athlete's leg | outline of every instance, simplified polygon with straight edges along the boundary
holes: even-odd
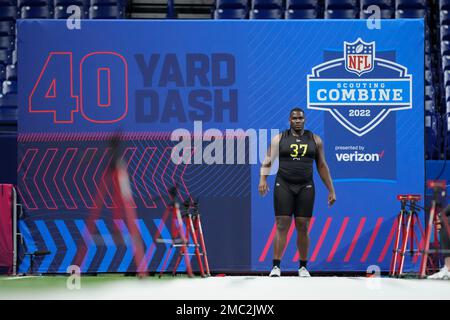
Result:
[[[309,238],[308,229],[310,221],[310,218],[304,217],[295,217],[295,222],[297,233],[297,246],[299,254],[300,260],[303,261],[307,261],[308,257],[309,243]]]
[[[294,214],[297,233],[297,244],[301,265],[302,266],[306,267],[306,262],[308,258],[309,242],[309,236],[308,231],[310,220],[312,216],[314,204],[315,194],[315,190],[313,182],[306,184],[299,190],[299,192],[296,197]]]
[[[274,260],[280,260],[286,243],[287,234],[292,220],[292,214],[294,206],[294,195],[288,187],[287,183],[281,178],[277,177],[274,188],[274,205],[276,220],[276,232],[274,240]]]
[[[276,232],[274,240],[274,260],[281,260],[281,258],[284,248],[286,244],[287,234],[292,220],[291,216],[277,216],[276,219]]]

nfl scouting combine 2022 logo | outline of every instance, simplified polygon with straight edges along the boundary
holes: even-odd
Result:
[[[329,111],[338,122],[348,130],[358,136],[363,136],[372,130],[385,119],[391,111],[403,110],[412,108],[412,76],[407,73],[407,68],[390,60],[377,58],[375,42],[366,43],[359,37],[354,43],[344,42],[343,58],[330,60],[314,67],[308,77],[307,109]]]

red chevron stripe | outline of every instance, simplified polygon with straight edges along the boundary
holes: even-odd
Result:
[[[18,193],[19,193],[23,203],[28,209],[33,210],[37,209],[37,206],[35,201],[28,187],[26,180],[27,175],[30,168],[38,152],[38,149],[27,149],[27,150],[21,161],[21,162],[18,167],[18,173],[20,174],[23,165],[26,158],[28,161],[28,154],[32,152],[31,160],[27,163],[25,171],[21,179],[21,185],[25,190],[32,203],[33,207],[29,205],[21,191],[22,187],[18,188]]]
[[[383,221],[383,218],[381,217],[377,219],[377,220],[375,228],[373,231],[368,244],[360,261],[364,263],[367,259],[372,249],[373,245],[378,233],[380,228]]]
[[[397,218],[395,219],[387,239],[380,255],[377,261],[378,262],[380,263],[384,261],[386,254],[391,244],[396,230],[398,225],[398,220]]]
[[[97,207],[88,187],[87,186],[85,179],[86,174],[89,167],[97,151],[97,148],[89,148],[87,149],[86,149],[80,161],[74,174],[74,178],[73,180],[75,184],[77,190],[82,200],[86,207],[86,208],[91,209],[97,208]],[[93,205],[89,205],[86,201],[80,189],[76,180],[77,175],[80,168],[83,163],[84,165],[84,160],[89,150],[93,150],[92,154],[86,167],[81,178],[85,190],[86,190],[87,194],[89,197],[92,204]]]
[[[132,176],[132,179],[134,183],[134,185],[143,203],[146,208],[156,208],[157,206],[153,199],[152,198],[151,194],[148,189],[147,184],[144,179],[146,175],[147,169],[149,165],[152,161],[154,155],[155,155],[157,148],[155,147],[146,147],[143,152],[136,167]],[[145,161],[146,165],[145,165],[141,175],[139,177],[141,182],[144,187],[146,194],[146,195],[151,201],[151,203],[147,203],[146,199],[142,194],[138,185],[136,182],[136,176],[143,160],[146,156],[148,152],[150,154],[148,160]]]
[[[349,221],[349,217],[345,217],[339,231],[336,239],[331,250],[329,255],[327,259],[327,262],[331,262],[334,258],[334,256],[341,241]]]
[[[267,254],[269,249],[272,244],[274,237],[276,233],[276,230],[277,228],[275,223],[272,228],[271,232],[264,248],[259,258],[259,262],[261,262],[265,261]]]
[[[159,195],[161,199],[164,204],[164,205],[167,209],[168,206],[163,197],[158,187],[158,186],[155,181],[155,176],[158,169],[166,151],[169,147],[165,147],[167,148],[165,149],[160,157],[158,162],[155,168],[152,176],[152,180]]]
[[[348,262],[350,259],[354,250],[361,233],[363,229],[364,225],[366,221],[366,217],[362,217],[359,224],[355,234],[353,238],[350,246],[344,259],[344,262]]]
[[[108,206],[105,202],[105,204],[107,207],[107,208],[113,209],[117,208],[117,204],[115,203],[114,198],[110,192],[109,190],[112,186],[112,183],[106,183],[105,179],[105,175],[110,172],[109,171],[112,159],[112,155],[110,155],[106,165],[101,176],[100,182],[103,184],[104,188],[105,191],[106,189],[106,193],[109,197],[111,201],[111,205],[108,207]],[[109,148],[107,148],[105,152],[105,156],[110,153],[111,149]]]
[[[103,203],[107,209],[112,207],[107,203],[106,194],[102,194],[101,189],[97,183],[96,178],[100,168],[100,166],[105,158],[107,154],[110,150],[110,148],[106,148],[97,164],[96,168],[92,177],[91,176],[91,180],[97,191],[96,191],[98,196],[102,199]],[[101,176],[98,180],[101,181]]]
[[[52,162],[57,152],[57,149],[53,148],[49,148],[51,149],[47,149],[39,164],[35,173],[33,177],[33,182],[46,208],[50,210],[54,210],[57,209],[56,203],[55,202],[51,195],[47,186],[45,182],[45,177]],[[44,161],[47,165],[43,176],[41,176],[41,180],[47,193],[50,197],[51,205],[49,206],[46,199],[41,191],[41,189],[37,183],[36,179],[41,168],[44,163]],[[47,155],[49,151],[53,151],[53,154],[50,161],[45,161],[47,157]]]
[[[60,198],[63,202],[66,208],[71,210],[74,209],[78,209],[78,208],[71,194],[70,190],[67,186],[65,179],[67,172],[70,167],[73,160],[78,150],[78,148],[67,148],[63,156],[59,162],[59,164],[53,176],[53,182],[60,196]],[[69,161],[65,166],[65,170],[62,177],[62,181],[66,192],[70,198],[72,203],[70,206],[66,201],[66,196],[63,195],[58,185],[56,178],[58,174],[62,164],[64,163],[67,155],[69,151],[73,151],[72,155],[69,160]]]
[[[325,225],[320,236],[318,243],[317,243],[312,255],[310,259],[311,262],[315,261],[318,255],[322,245],[325,239],[332,221],[332,217],[328,217],[325,223]]]

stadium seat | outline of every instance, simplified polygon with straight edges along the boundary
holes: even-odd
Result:
[[[425,53],[427,54],[431,54],[431,45],[429,40],[427,38],[425,41]]]
[[[422,18],[426,17],[426,15],[427,11],[424,9],[402,9],[396,11],[396,18]]]
[[[15,65],[7,65],[6,68],[6,80],[17,80],[17,69]]]
[[[25,6],[30,6],[34,7],[39,6],[47,6],[52,5],[52,0],[17,0],[17,5],[20,9],[21,8]]]
[[[448,10],[441,10],[440,13],[440,21],[441,25],[449,25],[450,23],[450,15]]]
[[[430,54],[425,54],[425,68],[427,69],[431,69],[432,67],[432,59]]]
[[[3,87],[2,85],[3,91],[2,89],[3,95],[13,94],[17,94],[17,82],[15,81],[11,81],[7,80],[3,82]]]
[[[432,64],[431,59],[431,55],[429,54],[425,54],[425,68],[427,69],[431,69]]]
[[[443,10],[449,10],[450,8],[450,0],[441,0],[439,1],[440,9]]]
[[[17,94],[3,95],[0,92],[0,120],[3,121],[17,121],[18,116],[17,99]]]
[[[12,108],[17,107],[17,96],[13,95],[5,95],[1,93],[0,94],[0,109],[8,107]]]
[[[91,6],[89,10],[89,18],[92,19],[119,19],[123,17],[120,7],[116,5],[117,6]]]
[[[56,6],[54,12],[54,18],[57,19],[66,19],[72,16],[72,12],[67,13],[67,8],[70,6]],[[82,19],[86,19],[86,15],[84,10],[81,10],[80,13],[81,14],[80,18]]]
[[[434,96],[434,90],[433,86],[427,85],[425,87],[425,98],[428,100],[432,100]]]
[[[449,70],[450,72],[450,56],[443,56],[442,59],[442,70]]]
[[[0,64],[0,82],[3,82],[6,78],[6,67],[2,64]]]
[[[0,108],[0,124],[4,125],[6,121],[7,122],[9,126],[12,121],[14,123],[17,122],[18,116],[18,110],[16,106],[13,107],[8,107]]]
[[[246,9],[240,8],[242,9],[219,9],[215,10],[214,15],[214,19],[246,19],[247,13]]]
[[[0,6],[11,6],[9,5],[16,6],[17,4],[17,0],[0,0]]]
[[[396,9],[406,9],[404,8],[411,9],[409,8],[418,9],[422,9],[426,8],[427,0],[396,0]]]
[[[286,3],[286,9],[294,9],[292,10],[299,9],[317,9],[319,6],[318,0],[287,0]]]
[[[435,112],[435,108],[434,101],[430,100],[426,100],[428,101],[425,101],[425,111],[434,112]]]
[[[118,0],[90,0],[90,5],[93,6],[97,6],[114,5],[121,5],[121,2]]]
[[[442,41],[441,44],[441,55],[443,56],[450,55],[450,41],[446,40],[448,41]]]
[[[352,19],[356,18],[357,12],[357,10],[353,9],[345,9],[341,10],[326,10],[325,13],[325,18],[328,19]]]
[[[438,122],[438,118],[436,112],[425,111],[425,151],[427,159],[431,159],[435,157],[438,152],[438,129],[439,125]]]
[[[445,87],[445,101],[446,101],[450,102],[450,86],[446,86],[448,87]]]
[[[361,9],[364,9],[372,5],[376,5],[380,7],[382,9],[394,9],[394,6],[395,0],[361,0],[360,3],[360,4]]]
[[[87,8],[90,4],[90,0],[54,0],[53,3],[55,7],[58,6],[66,6],[75,5],[82,6]]]
[[[35,7],[25,6],[21,8],[21,18],[24,19],[45,19],[52,18],[52,14],[48,6],[43,6]]]
[[[442,26],[441,25],[440,31],[441,41],[450,41],[450,26],[446,25]]]
[[[325,8],[326,10],[339,9],[354,9],[357,7],[358,1],[356,0],[325,0]]]
[[[381,19],[390,19],[394,18],[394,10],[388,9],[383,9],[381,10],[380,11]],[[372,17],[374,13],[371,11],[369,12],[365,9],[360,11],[360,18],[363,19],[367,19]]]
[[[17,18],[17,7],[15,6],[2,6],[0,12],[0,20],[16,20]]]
[[[424,78],[426,86],[427,85],[432,85],[433,80],[432,77],[432,72],[430,70],[426,70],[425,73],[425,78]]]
[[[444,71],[444,81],[443,85],[444,87],[449,86],[450,86],[450,71]]]
[[[216,3],[216,8],[219,9],[231,9],[248,8],[248,1],[246,0],[217,0]]]
[[[290,10],[286,10],[285,17],[287,19],[314,19],[318,18],[318,13],[316,9],[288,9]]]
[[[11,51],[2,49],[0,49],[0,64],[3,64],[5,66],[12,63],[12,55]]]
[[[252,9],[280,9],[284,7],[283,4],[283,0],[252,0]]]
[[[0,49],[7,50],[11,50],[13,49],[14,45],[15,38],[12,36],[0,36]]]
[[[0,21],[0,36],[5,36],[14,35],[15,33],[15,25],[13,21]]]
[[[254,9],[250,11],[250,19],[282,19],[284,11],[281,9]]]

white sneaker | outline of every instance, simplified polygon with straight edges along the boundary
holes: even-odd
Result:
[[[274,266],[270,273],[269,277],[280,277],[281,273],[281,271],[279,267],[275,266]]]
[[[450,270],[446,267],[448,266],[444,266],[440,271],[434,274],[427,277],[427,279],[440,280],[450,280]]]
[[[299,277],[310,277],[310,273],[308,271],[305,267],[301,267],[298,271]]]

